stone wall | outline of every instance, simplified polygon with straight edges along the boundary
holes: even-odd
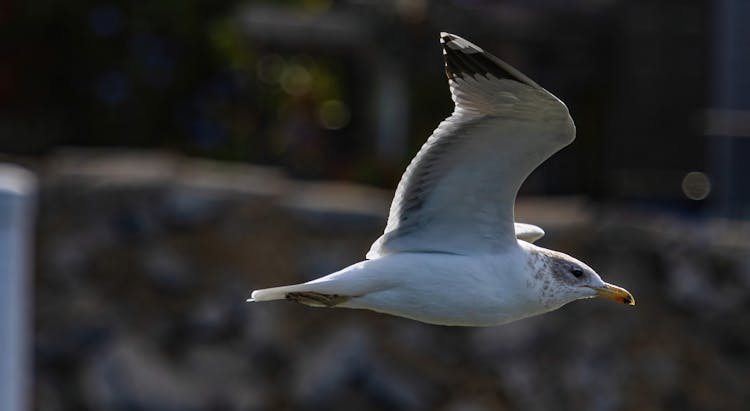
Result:
[[[750,401],[750,230],[747,223],[691,220],[590,203],[580,199],[523,199],[518,205],[519,220],[543,225],[548,235],[538,243],[580,257],[610,281],[628,288],[638,300],[634,308],[597,300],[573,303],[556,312],[500,327],[474,329],[432,326],[366,311],[311,308],[286,302],[254,304],[244,302],[252,289],[305,281],[360,260],[383,228],[391,192],[343,184],[290,181],[273,170],[208,162],[160,153],[60,152],[36,167],[41,179],[35,287],[35,408],[41,410],[441,410],[740,410]]]

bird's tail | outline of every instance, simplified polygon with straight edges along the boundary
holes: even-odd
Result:
[[[251,298],[246,301],[251,302],[272,301],[274,300],[285,299],[288,293],[308,291],[309,285],[304,283],[302,284],[297,284],[293,285],[270,288],[255,290],[251,293]]]
[[[336,306],[342,304],[352,298],[366,294],[372,290],[372,281],[367,280],[373,273],[368,274],[365,268],[376,263],[370,260],[358,263],[332,274],[304,283],[292,285],[256,290],[251,293],[251,298],[247,300],[253,302],[270,301],[284,299],[315,306]],[[347,275],[348,270],[355,270],[357,275]],[[382,264],[381,260],[377,264]]]
[[[308,283],[294,285],[257,290],[252,292],[249,302],[270,301],[275,300],[284,299],[315,307],[333,307],[346,302],[350,299],[350,296],[342,295],[334,293],[314,291],[317,287]]]

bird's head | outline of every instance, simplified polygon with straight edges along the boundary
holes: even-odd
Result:
[[[544,256],[542,263],[549,277],[545,280],[551,282],[542,290],[546,298],[563,304],[578,299],[598,297],[613,300],[624,304],[635,305],[635,300],[631,293],[621,287],[603,281],[599,275],[586,264],[566,254],[544,249]]]

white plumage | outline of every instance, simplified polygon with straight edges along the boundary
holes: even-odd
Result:
[[[552,310],[576,299],[601,296],[634,305],[634,299],[626,290],[603,282],[591,268],[567,255],[530,244],[545,234],[540,227],[514,222],[514,201],[520,185],[537,166],[575,139],[575,127],[566,107],[559,99],[507,64],[464,39],[448,33],[440,33],[455,110],[438,126],[408,166],[396,190],[384,234],[371,246],[366,260],[324,277],[302,284],[253,291],[251,301],[264,301],[284,298],[310,305],[369,309],[435,324],[480,326],[500,324]]]

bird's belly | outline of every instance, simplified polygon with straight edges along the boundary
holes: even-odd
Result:
[[[495,284],[489,284],[481,279],[471,279],[464,277],[461,282],[444,281],[422,282],[413,285],[407,284],[353,298],[343,305],[352,308],[361,308],[412,319],[431,324],[461,326],[489,326],[503,324],[545,312],[545,309],[527,301],[524,297],[515,291],[507,290]]]

